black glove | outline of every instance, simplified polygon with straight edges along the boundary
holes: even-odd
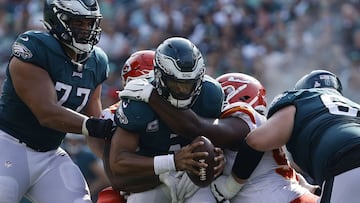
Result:
[[[115,131],[116,127],[116,126],[113,125],[113,121],[110,119],[105,119],[93,118],[94,117],[90,118],[86,121],[86,127],[88,131],[89,136],[99,138],[106,139],[104,140],[111,139],[111,138]]]

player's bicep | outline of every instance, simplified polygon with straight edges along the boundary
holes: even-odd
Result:
[[[45,114],[46,110],[50,108],[57,103],[57,97],[52,80],[48,74],[45,70],[33,64],[24,62],[14,57],[10,61],[9,69],[10,73],[16,93],[20,98],[31,110],[38,118]]]
[[[291,136],[294,123],[294,119],[296,108],[293,106],[289,106],[283,108],[271,116],[264,124],[250,132],[246,139],[248,145],[257,150],[262,151],[267,151],[279,148],[286,144],[290,137]]]
[[[131,152],[135,152],[138,146],[139,138],[137,134],[127,131],[119,127],[117,127],[111,142],[112,142],[111,153],[114,153],[124,151]]]
[[[124,168],[126,168],[125,164],[120,164],[128,161],[125,160],[131,159],[131,158],[130,154],[135,153],[138,146],[139,139],[138,135],[131,132],[125,130],[119,127],[118,126],[112,138],[109,157],[110,167],[113,172],[120,172],[124,170],[122,169],[127,170]]]

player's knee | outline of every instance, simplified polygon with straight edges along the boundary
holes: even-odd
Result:
[[[14,178],[10,177],[0,176],[0,199],[2,203],[9,203],[18,202],[20,197],[19,196],[19,186],[17,182]]]

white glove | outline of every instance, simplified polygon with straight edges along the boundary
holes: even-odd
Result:
[[[217,200],[219,202],[223,202],[227,200],[231,199],[239,192],[243,185],[237,182],[236,181],[232,175],[227,176],[223,175],[221,176],[220,176],[211,183],[211,190],[214,196]]]
[[[148,102],[152,91],[154,87],[153,86],[148,80],[144,79],[133,79],[127,83],[123,90],[118,93],[119,98],[122,99],[127,98],[133,100],[142,101],[147,103]]]
[[[187,174],[183,171],[179,171],[176,175],[177,178],[180,178],[180,181],[178,185],[177,186],[177,193],[178,201],[181,202],[190,197],[196,192],[198,191],[199,187],[193,183]]]
[[[178,202],[177,195],[177,186],[179,182],[179,179],[177,178],[169,172],[167,172],[159,175],[159,180],[167,186],[170,190],[170,194],[172,199],[172,203],[176,203]]]

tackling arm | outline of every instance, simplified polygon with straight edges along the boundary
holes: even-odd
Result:
[[[181,135],[190,139],[193,139],[198,136],[202,135],[208,138],[217,146],[224,148],[237,149],[241,141],[247,134],[250,130],[248,124],[243,120],[239,118],[235,117],[231,117],[219,119],[212,119],[204,118],[199,116],[194,112],[190,109],[182,110],[176,108],[169,104],[163,99],[158,95],[156,91],[152,91],[149,101],[149,103],[152,108],[169,127],[177,133]]]

